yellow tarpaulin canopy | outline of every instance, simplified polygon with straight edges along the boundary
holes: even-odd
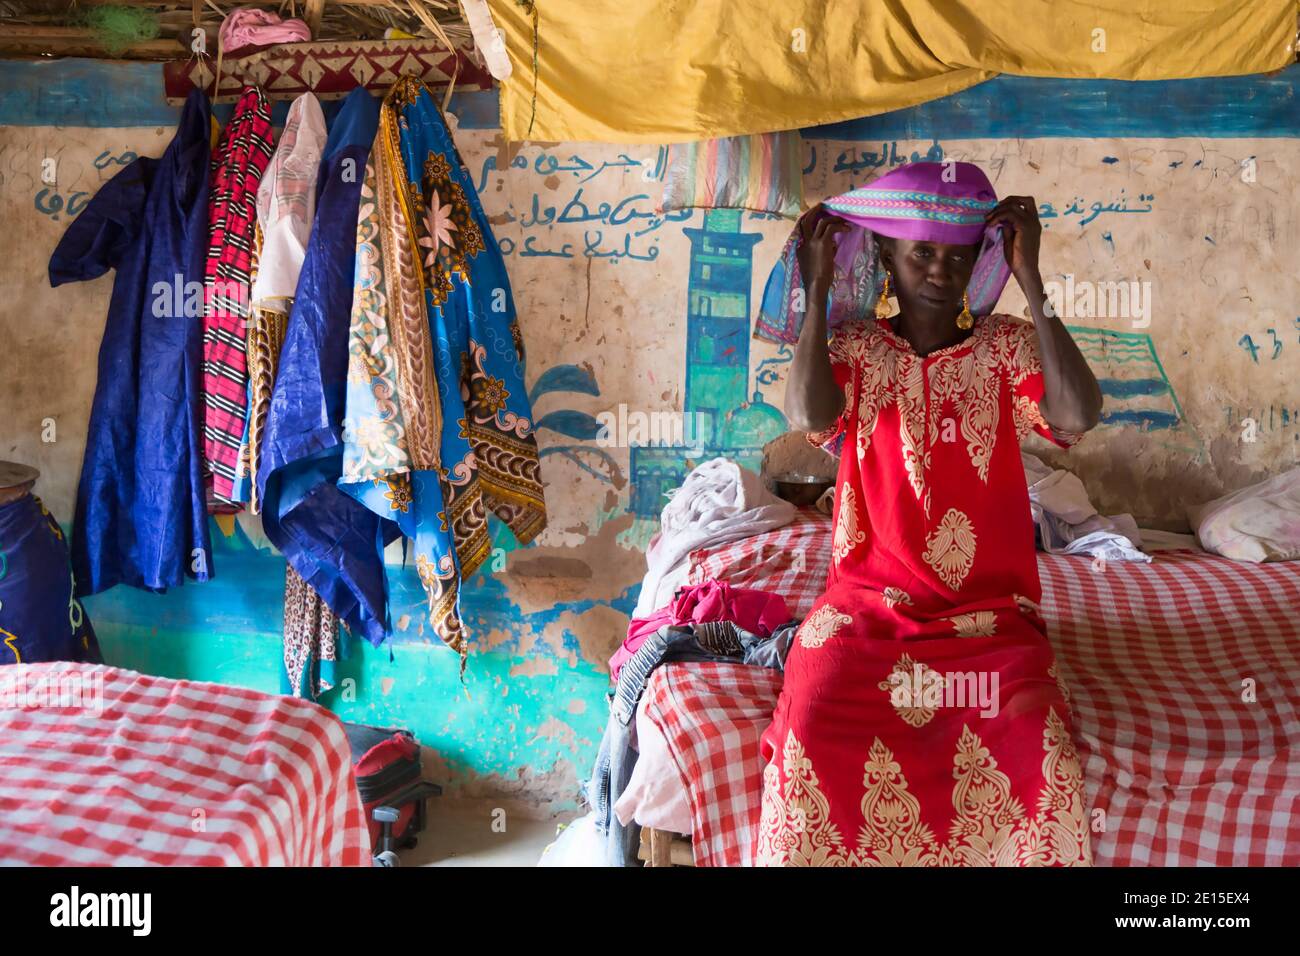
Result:
[[[1295,60],[1297,0],[896,0],[782,0],[766,4],[748,0],[489,0],[490,9],[505,37],[513,74],[501,85],[501,117],[507,139],[540,141],[671,142],[798,128],[885,112],[952,94],[1000,73],[1045,77],[1147,80],[1250,74],[1280,69]]]

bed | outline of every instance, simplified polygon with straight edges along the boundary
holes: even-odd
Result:
[[[1075,737],[1091,807],[1094,861],[1099,865],[1300,865],[1300,561],[1246,565],[1196,550],[1159,551],[1151,563],[1096,562],[1086,557],[1039,554],[1043,612],[1073,709]],[[672,814],[656,807],[654,822],[689,819],[689,834],[643,827],[642,856],[649,865],[750,865],[754,857],[762,767],[758,744],[781,689],[779,672],[732,663],[676,663],[660,667],[650,678],[637,717],[642,750],[667,755],[648,771],[674,782],[681,802]],[[781,591],[797,615],[807,614],[826,576],[831,528],[829,517],[803,510],[792,525],[691,557],[690,582],[717,576],[738,585]]]
[[[311,702],[231,686],[150,676],[118,668],[65,663],[13,665],[0,669],[0,865],[370,865],[370,844],[344,729],[332,714]]]

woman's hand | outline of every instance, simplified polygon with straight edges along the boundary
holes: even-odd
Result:
[[[1103,397],[1095,377],[1069,332],[1051,307],[1039,269],[1039,252],[1042,229],[1033,197],[1011,196],[1001,201],[985,218],[988,224],[1002,223],[1012,234],[1003,237],[1006,259],[1027,300],[1038,340],[1045,394],[1038,404],[1044,420],[1059,431],[1086,432],[1099,422]]]
[[[829,291],[834,275],[835,258],[838,246],[837,237],[849,229],[849,224],[844,220],[825,211],[821,206],[816,211],[804,217],[800,227],[800,241],[797,248],[797,254],[800,271],[805,290],[817,289],[821,293]]]
[[[792,427],[807,432],[821,431],[836,422],[845,405],[844,389],[836,381],[830,359],[827,332],[826,302],[834,274],[834,261],[837,249],[837,236],[849,228],[848,223],[820,208],[805,216],[800,225],[800,239],[797,249],[800,270],[806,296],[806,310],[788,374],[785,392],[785,413]]]
[[[985,218],[988,225],[1003,223],[1010,235],[1004,234],[1004,249],[1008,265],[1023,288],[1026,282],[1039,276],[1039,254],[1042,230],[1036,202],[1032,197],[1011,196],[1003,199]]]

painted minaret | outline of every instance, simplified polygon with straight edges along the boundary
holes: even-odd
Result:
[[[691,244],[687,310],[688,341],[684,412],[703,425],[707,418],[708,426],[701,429],[704,440],[711,446],[721,446],[724,415],[748,401],[752,247],[762,239],[758,233],[741,233],[741,209],[715,209],[704,212],[704,227],[683,229]]]
[[[680,486],[688,471],[706,459],[722,455],[756,471],[761,466],[763,444],[787,430],[782,412],[762,401],[760,393],[749,393],[753,248],[762,238],[760,233],[741,233],[743,211],[736,209],[705,210],[703,228],[683,228],[691,244],[687,300],[687,340],[683,413],[689,430],[687,439],[704,447],[643,446],[630,449],[632,492],[629,508],[650,531],[656,524],[669,492]]]

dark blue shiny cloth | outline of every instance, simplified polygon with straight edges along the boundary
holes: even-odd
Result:
[[[98,360],[98,376],[76,504],[71,553],[78,594],[94,594],[119,583],[159,591],[182,583],[186,576],[207,580],[212,572],[199,431],[202,287],[207,246],[207,208],[210,141],[210,106],[205,93],[195,90],[185,104],[176,135],[160,160],[138,158],[102,187],[65,233],[48,264],[51,285],[96,278],[114,267],[116,277]]]
[[[348,343],[356,248],[357,213],[367,158],[378,125],[379,101],[360,88],[347,97],[331,127],[319,174],[317,209],[283,343],[264,434],[257,482],[262,502],[264,531],[292,566],[351,630],[378,645],[390,632],[383,547],[399,534],[395,524],[379,517],[335,485],[342,471],[342,431],[348,363]]]
[[[73,593],[73,579],[63,532],[38,498],[29,494],[0,506],[0,664],[66,661],[81,663],[102,663],[102,657],[90,619]]]

